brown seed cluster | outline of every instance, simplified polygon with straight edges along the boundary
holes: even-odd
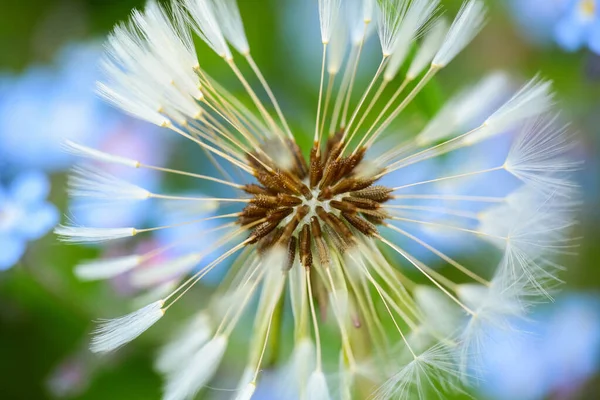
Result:
[[[263,252],[276,245],[287,248],[289,257],[287,267],[291,268],[298,253],[301,264],[306,268],[311,268],[315,256],[323,266],[329,263],[329,246],[335,246],[343,250],[354,245],[358,234],[369,236],[377,234],[376,225],[380,224],[388,217],[381,205],[391,199],[391,188],[374,185],[376,179],[359,177],[356,172],[365,155],[365,148],[360,149],[349,156],[341,156],[343,145],[341,141],[344,132],[339,132],[327,142],[322,150],[316,143],[311,150],[309,162],[304,159],[297,144],[291,140],[286,144],[293,153],[292,167],[284,170],[276,166],[264,152],[256,152],[248,159],[258,183],[246,185],[244,190],[253,197],[239,217],[239,223],[251,229],[250,243],[256,243],[259,251]]]

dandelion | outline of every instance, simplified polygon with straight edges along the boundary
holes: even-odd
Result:
[[[222,224],[204,233],[214,239],[209,248],[194,252],[190,242],[202,237],[183,237],[169,246],[186,244],[189,253],[145,271],[136,268],[164,250],[81,264],[76,271],[82,279],[103,279],[129,272],[145,288],[168,277],[176,289],[151,304],[121,318],[102,322],[93,340],[93,351],[110,352],[139,336],[165,316],[203,277],[223,263],[234,262],[214,295],[161,351],[155,366],[166,378],[164,399],[190,399],[211,382],[243,317],[255,303],[253,328],[242,333],[248,345],[244,373],[239,377],[234,398],[251,399],[282,332],[280,312],[290,313],[294,323],[291,355],[279,354],[286,388],[295,397],[310,399],[349,398],[356,393],[377,399],[420,398],[459,390],[475,376],[484,337],[491,328],[511,329],[511,319],[525,316],[533,303],[551,295],[551,288],[560,282],[557,272],[563,267],[553,257],[572,252],[576,244],[569,237],[578,192],[568,176],[580,165],[569,158],[573,137],[552,117],[553,97],[549,82],[536,78],[518,90],[504,73],[490,75],[450,100],[434,119],[402,138],[393,125],[427,84],[461,52],[484,26],[485,8],[480,0],[467,0],[452,24],[441,18],[438,0],[318,1],[323,55],[312,148],[301,150],[294,131],[253,57],[235,1],[186,0],[173,3],[169,10],[152,1],[109,36],[102,66],[107,77],[99,85],[100,94],[122,110],[178,134],[210,161],[223,176],[169,168],[95,150],[73,142],[66,143],[67,150],[94,162],[94,168],[78,167],[69,182],[71,195],[105,201],[167,202],[198,216],[179,224],[153,227],[97,228],[63,224],[56,231],[67,242],[84,243],[120,240],[208,220],[221,220]],[[230,197],[186,196],[152,192],[97,169],[100,164],[116,164],[219,185],[233,193]],[[491,167],[470,170],[468,160],[454,173],[434,168],[432,177],[397,184],[393,176],[454,151],[480,151],[481,143],[502,137],[515,138],[503,161]],[[477,243],[491,255],[473,266],[455,259],[421,238],[420,233],[433,227]],[[206,71],[192,41],[196,33],[222,60],[247,93],[236,97]],[[367,86],[359,89],[355,79],[371,24],[377,24],[382,60]],[[492,182],[500,176],[513,181],[510,189],[496,185],[493,192],[463,193],[435,192],[436,184],[478,176]],[[412,254],[416,245],[440,261],[438,270]],[[324,349],[323,334],[332,329],[338,337]],[[218,211],[210,218],[199,214],[207,208]],[[394,144],[378,151],[382,139]]]

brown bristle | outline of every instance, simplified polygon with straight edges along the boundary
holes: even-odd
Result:
[[[261,208],[268,209],[274,208],[278,207],[279,203],[279,200],[277,196],[265,195],[255,195],[251,200],[251,204]]]
[[[318,216],[337,234],[345,243],[350,244],[354,243],[353,235],[350,229],[346,226],[344,222],[334,215],[334,214],[326,212],[322,207],[317,207],[316,211]]]
[[[309,225],[307,224],[303,226],[300,232],[299,243],[299,252],[301,264],[306,268],[311,268],[312,266],[311,238]]]
[[[330,264],[329,256],[329,252],[327,246],[323,237],[322,232],[319,221],[317,217],[311,217],[311,234],[314,239],[317,252],[321,266],[326,267]]]
[[[245,185],[243,190],[248,194],[257,195],[261,194],[265,195],[274,194],[274,193],[266,188],[259,185],[253,184],[247,184],[249,185]]]
[[[296,168],[298,175],[300,179],[304,179],[308,174],[309,169],[305,159],[302,154],[300,148],[296,142],[289,139],[287,139],[288,145],[291,149],[295,159]]]
[[[319,185],[319,189],[322,189],[331,185],[334,181],[342,165],[339,160],[334,160],[327,163],[323,175],[323,177]]]
[[[362,215],[366,220],[375,225],[383,225],[387,216],[381,213],[372,213],[374,214],[368,213],[362,213]]]
[[[387,201],[391,199],[390,195],[393,191],[393,189],[388,188],[384,186],[372,186],[367,188],[357,191],[350,193],[351,196],[356,197],[364,198],[376,201],[382,203]]]
[[[293,266],[295,259],[296,256],[297,240],[295,237],[292,237],[289,242],[288,249],[288,257],[287,264],[285,268],[285,270],[290,270]]]
[[[331,207],[332,207],[339,210],[343,212],[354,213],[358,212],[357,211],[357,207],[349,202],[343,201],[332,200],[330,203]]]
[[[343,213],[342,212],[342,216],[355,228],[362,233],[367,236],[372,236],[378,233],[377,228],[372,224],[359,216],[353,214]]]
[[[274,230],[279,224],[280,220],[272,220],[268,220],[258,225],[253,231],[250,242],[248,242],[252,244],[257,242],[266,236]]]
[[[283,229],[277,228],[267,235],[258,241],[257,249],[259,253],[263,253],[274,245],[279,239],[283,233]]]
[[[293,208],[289,207],[286,208],[274,209],[268,211],[267,214],[267,219],[270,220],[277,220],[281,221],[282,220],[293,212]]]
[[[377,209],[381,207],[380,203],[376,202],[376,201],[364,198],[358,198],[349,196],[342,199],[345,202],[351,203],[360,209],[373,210]]]
[[[312,188],[316,187],[321,180],[323,176],[323,166],[322,162],[320,158],[320,154],[317,153],[317,144],[315,143],[311,149],[310,156],[310,187]]]
[[[243,209],[240,215],[242,217],[261,217],[266,216],[266,214],[268,209],[259,206],[251,203]]]
[[[281,193],[277,195],[277,199],[279,200],[279,205],[282,206],[287,206],[291,207],[301,205],[303,202],[300,198],[293,196]]]

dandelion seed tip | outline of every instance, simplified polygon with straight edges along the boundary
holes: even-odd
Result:
[[[431,65],[431,69],[434,70],[439,70],[444,68],[445,66],[444,64],[432,62]]]

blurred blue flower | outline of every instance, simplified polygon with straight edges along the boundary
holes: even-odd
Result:
[[[15,177],[9,186],[4,187],[0,185],[0,250],[0,270],[5,270],[16,264],[26,250],[27,242],[38,239],[47,233],[58,221],[59,214],[55,206],[46,201],[50,188],[50,183],[46,176],[39,172],[24,172]]]
[[[510,0],[509,5],[512,15],[518,23],[525,37],[540,45],[556,42],[563,50],[574,51],[587,47],[594,52],[600,54],[600,2],[596,0]]]
[[[568,51],[575,51],[583,47],[588,47],[594,52],[600,54],[600,2],[597,0],[571,0],[561,16],[555,28],[555,39],[560,46]]]
[[[492,399],[507,399],[534,400],[546,398],[552,394],[560,393],[565,398],[569,398],[600,368],[600,298],[591,295],[573,294],[558,299],[555,305],[545,314],[534,316],[533,320],[516,327],[522,332],[515,332],[512,338],[507,339],[505,330],[489,339],[484,357],[486,361],[486,377],[481,388]]]
[[[65,138],[94,147],[111,132],[125,128],[128,124],[135,129],[156,130],[152,125],[136,121],[105,104],[95,93],[95,83],[100,77],[100,72],[97,67],[102,51],[102,46],[94,42],[70,44],[57,54],[55,66],[33,66],[20,76],[2,75],[0,81],[0,157],[5,165],[15,169],[32,168],[54,171],[68,168],[74,159],[60,147]]]

